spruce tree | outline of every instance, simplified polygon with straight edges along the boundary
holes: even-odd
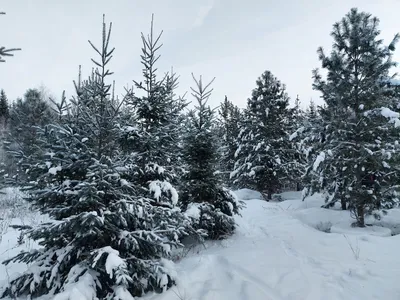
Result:
[[[0,118],[1,126],[5,129],[7,126],[8,121],[10,116],[9,109],[8,100],[4,90],[2,89],[0,92]]]
[[[197,103],[194,109],[189,112],[184,143],[184,157],[187,172],[184,178],[184,183],[181,202],[181,206],[192,219],[194,223],[194,228],[205,230],[209,239],[221,239],[225,238],[233,233],[236,227],[234,218],[234,214],[238,214],[241,204],[230,191],[223,187],[221,180],[217,175],[218,157],[218,145],[215,134],[216,126],[216,119],[215,112],[206,104],[213,90],[209,88],[214,80],[204,86],[201,76],[198,80],[192,75],[196,85],[195,88],[191,88],[193,97],[195,98]]]
[[[20,50],[22,49],[18,48],[7,48],[3,46],[0,46],[0,62],[5,62],[4,56],[5,57],[10,57],[14,55],[13,52]],[[4,12],[0,12],[0,15],[5,15],[5,13]]]
[[[136,163],[135,156],[125,157],[118,144],[118,138],[121,134],[119,108],[110,95],[111,85],[106,81],[112,73],[107,69],[114,50],[109,48],[111,25],[108,30],[103,20],[103,31],[101,47],[92,46],[99,55],[99,60],[92,60],[97,67],[87,81],[77,84],[77,94],[71,102],[70,115],[61,122],[48,125],[38,131],[41,151],[27,157],[19,157],[24,163],[28,177],[22,188],[29,193],[32,205],[52,217],[53,221],[41,225],[28,233],[31,238],[38,241],[42,247],[34,251],[24,252],[3,263],[20,262],[29,263],[28,270],[10,281],[2,296],[7,297],[28,296],[35,298],[45,294],[54,299],[117,299],[124,300],[143,295],[147,291],[163,291],[174,283],[174,275],[170,273],[171,262],[166,259],[174,246],[180,246],[179,238],[185,234],[187,220],[178,209],[170,209],[152,205],[152,199],[141,196],[141,184],[135,180]]]
[[[289,136],[289,141],[291,142],[288,146],[288,150],[291,149],[292,153],[292,161],[290,162],[292,170],[288,175],[288,177],[285,183],[289,186],[290,189],[295,189],[300,192],[302,184],[302,175],[304,174],[306,167],[306,159],[303,152],[303,143],[296,143],[294,137],[297,137],[297,132],[299,129],[303,132],[306,120],[305,113],[301,107],[301,102],[299,96],[297,95],[292,112],[292,116],[289,120],[289,124],[290,132],[295,132],[293,137],[293,134]]]
[[[396,106],[395,100],[387,87],[387,80],[390,76],[389,72],[395,64],[392,60],[392,56],[398,36],[386,47],[379,37],[379,19],[354,8],[339,22],[334,24],[332,34],[334,41],[330,55],[326,55],[321,47],[318,52],[322,67],[327,73],[325,80],[318,70],[313,71],[314,82],[313,88],[321,92],[326,104],[321,110],[323,132],[314,162],[309,166],[308,170],[317,174],[308,189],[308,193],[322,190],[329,192],[328,204],[332,205],[339,200],[350,208],[356,220],[355,226],[365,227],[364,215],[374,213],[375,209],[393,207],[398,201],[396,189],[399,173],[398,162],[398,130],[394,130],[392,126],[398,126],[398,114],[392,111]]]
[[[37,134],[36,136],[37,127],[41,127],[50,123],[53,119],[54,115],[47,101],[43,98],[41,93],[36,89],[30,89],[26,91],[23,99],[18,99],[13,104],[10,110],[9,128],[10,132],[10,142],[14,145],[13,149],[21,151],[26,156],[33,154],[37,149]]]
[[[222,175],[223,181],[226,186],[232,186],[232,183],[230,179],[230,173],[234,170],[235,158],[235,153],[237,149],[237,144],[236,140],[239,134],[239,131],[241,119],[241,110],[235,105],[225,96],[224,102],[223,100],[218,111],[219,115],[219,120],[218,120],[221,139],[220,140],[221,147],[220,148],[221,157],[219,170],[220,170]]]
[[[187,105],[185,100],[174,95],[177,84],[177,76],[172,72],[160,77],[156,64],[160,56],[158,52],[161,47],[160,40],[162,33],[155,35],[153,31],[153,18],[151,24],[150,34],[146,36],[142,33],[142,49],[143,81],[133,81],[138,92],[128,91],[126,97],[131,114],[128,124],[124,128],[125,132],[121,139],[124,148],[127,153],[134,153],[138,166],[136,177],[142,184],[141,192],[144,197],[152,197],[155,205],[159,205],[171,208],[177,205],[178,195],[175,186],[178,182],[180,160],[179,155],[181,147],[182,113],[183,108]]]
[[[246,187],[254,189],[266,194],[268,200],[272,198],[272,194],[276,192],[280,189],[282,182],[289,178],[296,152],[290,145],[289,136],[291,130],[290,121],[293,114],[293,110],[289,108],[289,98],[286,92],[285,86],[267,70],[257,80],[257,86],[252,93],[252,97],[248,99],[247,107],[244,112],[244,118],[238,138],[238,148],[236,154],[235,170],[231,174],[231,176],[239,187]]]

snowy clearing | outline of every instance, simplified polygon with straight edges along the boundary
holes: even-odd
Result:
[[[292,199],[277,203],[255,200],[246,202],[247,208],[242,212],[243,218],[237,218],[240,227],[235,235],[226,241],[210,243],[198,248],[176,265],[179,281],[177,286],[161,295],[154,294],[146,296],[146,300],[210,300],[215,299],[250,300],[294,300],[305,299],[309,300],[334,299],[348,300],[387,299],[400,299],[400,288],[397,282],[400,275],[400,259],[398,255],[400,236],[377,236],[379,231],[387,233],[388,229],[376,226],[363,229],[351,228],[350,224],[353,220],[347,211],[321,209],[322,196],[311,197],[302,202],[300,192],[282,193],[284,199]],[[330,234],[314,228],[322,222],[330,222],[335,229]],[[241,198],[247,198],[241,190]]]
[[[400,221],[400,209],[391,210],[380,222],[369,218],[367,223],[371,225],[364,229],[350,227],[352,220],[348,211],[333,209],[329,210],[320,208],[323,200],[319,194],[301,201],[301,192],[287,192],[281,194],[284,202],[268,202],[257,199],[245,202],[247,206],[242,213],[242,217],[236,217],[239,225],[236,234],[227,240],[219,242],[209,242],[185,253],[175,266],[179,280],[177,285],[163,294],[149,294],[142,298],[148,300],[225,300],[296,300],[300,299],[315,300],[327,299],[354,300],[382,299],[389,300],[400,300],[400,288],[397,283],[400,273],[400,258],[398,254],[400,243],[400,235],[390,236],[398,233]],[[0,245],[0,257],[2,261],[11,257],[22,250],[37,247],[35,243],[26,239],[18,246],[19,232],[12,228],[4,229]],[[31,212],[14,216],[7,224],[28,224],[35,225],[47,218]],[[14,264],[7,267],[0,265],[0,281],[6,283],[8,279],[25,270],[26,266],[22,264]],[[259,193],[249,190],[241,190],[237,194],[247,200]]]

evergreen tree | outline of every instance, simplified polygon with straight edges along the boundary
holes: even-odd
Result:
[[[50,107],[48,102],[44,99],[39,91],[35,89],[29,89],[24,95],[24,99],[18,99],[13,104],[10,111],[9,130],[10,128],[10,142],[15,144],[15,149],[22,151],[25,156],[28,156],[37,151],[37,134],[36,136],[37,127],[42,127],[45,125],[50,123],[53,119],[54,115]]]
[[[97,67],[87,81],[77,84],[77,96],[72,100],[70,115],[59,124],[48,125],[38,131],[41,150],[28,157],[18,157],[24,161],[28,178],[23,187],[29,194],[33,206],[50,215],[55,221],[43,224],[29,232],[29,237],[40,242],[41,248],[31,252],[23,252],[3,263],[22,262],[30,264],[27,271],[11,280],[2,297],[29,296],[33,298],[46,294],[54,299],[130,299],[152,290],[160,292],[171,286],[175,279],[173,274],[169,273],[171,262],[167,259],[173,246],[180,246],[179,239],[185,233],[187,220],[178,209],[170,209],[152,205],[152,199],[141,196],[141,182],[134,181],[137,168],[135,158],[122,156],[117,142],[120,135],[119,108],[110,96],[111,85],[106,82],[111,73],[108,68],[114,49],[109,49],[111,23],[108,32],[103,20],[102,48],[93,47],[101,59],[93,61]]]
[[[241,112],[239,108],[235,105],[225,96],[224,102],[223,100],[218,111],[219,115],[219,122],[220,136],[222,136],[222,139],[220,139],[221,148],[220,150],[221,154],[220,165],[219,170],[221,171],[224,184],[231,187],[232,183],[230,180],[230,173],[234,170],[235,158],[235,153],[237,149],[237,145],[236,140],[239,134],[239,131],[241,119]]]
[[[217,144],[215,133],[215,112],[206,104],[212,92],[210,86],[213,81],[204,86],[201,76],[198,80],[192,75],[197,87],[192,88],[192,94],[197,102],[195,109],[191,110],[188,117],[187,130],[185,137],[184,150],[184,158],[186,163],[187,173],[184,179],[183,193],[181,203],[182,207],[192,218],[196,229],[201,229],[206,230],[208,238],[213,239],[222,239],[230,235],[234,232],[235,228],[234,214],[238,214],[241,204],[236,199],[233,193],[222,187],[221,181],[218,177],[217,173],[218,159]]]
[[[9,119],[10,115],[9,110],[8,100],[4,90],[1,90],[0,93],[0,120],[1,124],[4,129],[7,127],[7,123]]]
[[[238,139],[238,149],[236,153],[236,157],[235,170],[230,174],[234,179],[234,183],[241,187],[246,187],[254,189],[267,194],[267,199],[271,199],[273,193],[278,191],[283,181],[288,179],[291,175],[291,167],[295,158],[296,152],[291,146],[289,139],[289,134],[291,130],[290,121],[293,114],[293,110],[289,109],[289,98],[286,92],[285,87],[271,72],[265,71],[257,81],[257,87],[252,91],[252,96],[248,101],[244,114],[244,121],[242,125]]]
[[[305,126],[306,118],[305,113],[301,107],[301,102],[299,96],[297,95],[292,113],[292,117],[289,121],[290,132],[296,132],[288,137],[290,142],[292,142],[288,145],[293,152],[291,164],[292,171],[288,175],[286,183],[291,189],[295,189],[300,192],[302,183],[301,175],[303,175],[305,171],[306,167],[306,159],[303,153],[303,143],[296,143],[295,137],[298,138],[297,130],[303,131]]]
[[[3,57],[9,56],[7,57],[13,56],[13,52],[20,50],[22,49],[18,48],[7,48],[3,46],[0,46],[0,62],[5,62],[5,61]],[[5,13],[4,12],[0,12],[0,15],[5,15]]]
[[[329,192],[328,204],[332,205],[340,199],[343,208],[347,204],[356,218],[356,226],[365,226],[364,216],[379,208],[388,208],[398,203],[395,187],[399,176],[398,159],[398,130],[393,130],[393,125],[398,126],[397,114],[390,109],[395,109],[395,101],[387,87],[387,79],[390,78],[389,72],[394,65],[392,55],[398,36],[386,48],[379,38],[379,20],[369,14],[353,8],[340,22],[334,24],[332,34],[334,40],[332,52],[327,57],[321,47],[318,51],[322,66],[328,73],[325,80],[316,69],[313,73],[314,81],[313,88],[321,92],[326,104],[321,110],[323,132],[320,143],[316,149],[317,153],[315,160],[308,168],[309,172],[317,173],[307,190],[309,194],[321,190]]]
[[[162,32],[157,36],[153,34],[153,20],[152,18],[150,34],[146,37],[142,32],[142,60],[144,81],[134,81],[138,94],[128,91],[127,97],[132,116],[125,127],[125,132],[121,140],[126,153],[134,153],[138,166],[136,177],[142,184],[141,192],[144,197],[152,196],[154,200],[154,205],[160,205],[173,208],[177,203],[178,196],[175,187],[177,183],[179,172],[179,155],[181,148],[182,110],[187,105],[185,100],[174,95],[177,84],[177,76],[172,72],[159,79],[156,63],[160,57],[157,50],[163,45],[159,44]]]

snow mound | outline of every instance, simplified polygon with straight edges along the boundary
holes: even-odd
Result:
[[[386,215],[380,213],[381,219],[379,220],[372,216],[366,218],[366,223],[369,224],[384,227],[390,229],[392,235],[399,235],[400,233],[400,209],[390,209],[392,210],[388,210]]]
[[[378,226],[368,226],[364,228],[354,227],[349,227],[348,224],[342,223],[337,224],[331,227],[331,233],[347,234],[360,235],[365,235],[365,234],[369,235],[385,237],[389,237],[392,235],[390,230],[391,229]]]
[[[236,196],[238,199],[243,200],[256,200],[254,199],[261,200],[265,200],[260,192],[249,189],[241,189],[233,192]]]

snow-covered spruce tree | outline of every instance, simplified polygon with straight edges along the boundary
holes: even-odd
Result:
[[[219,167],[219,171],[221,172],[224,184],[227,186],[232,186],[232,182],[230,179],[230,173],[234,170],[235,158],[235,153],[237,149],[237,144],[236,140],[239,134],[241,117],[241,110],[235,105],[225,96],[224,102],[223,100],[218,111],[218,119],[219,128],[222,138],[220,141],[221,146],[220,149],[221,157]]]
[[[291,189],[296,189],[296,191],[300,191],[302,188],[302,176],[305,172],[307,163],[306,162],[306,158],[304,155],[304,144],[300,142],[299,136],[299,132],[303,132],[305,128],[306,118],[305,113],[301,107],[301,101],[298,95],[295,100],[294,107],[292,111],[292,115],[289,121],[289,128],[292,133],[289,137],[289,141],[291,142],[289,146],[293,153],[291,160],[291,167],[292,171],[289,173],[287,178],[284,183]]]
[[[135,174],[135,180],[139,181],[142,187],[140,191],[144,197],[152,197],[155,205],[159,205],[171,208],[177,204],[178,196],[175,186],[177,182],[179,171],[181,146],[182,114],[183,108],[187,105],[185,100],[174,95],[177,84],[177,77],[173,72],[159,78],[156,64],[159,58],[158,51],[162,45],[159,43],[162,33],[154,36],[153,29],[153,20],[152,18],[150,34],[146,36],[142,34],[143,45],[142,49],[143,81],[134,81],[137,92],[129,91],[126,96],[131,113],[131,117],[124,129],[124,134],[120,140],[126,152],[135,156],[138,168]]]
[[[9,125],[10,133],[10,143],[14,143],[16,148],[24,153],[26,157],[37,151],[37,145],[36,128],[50,123],[53,119],[54,115],[48,103],[37,89],[30,89],[26,91],[23,99],[17,99],[17,101],[12,104],[10,111]]]
[[[285,87],[271,72],[265,71],[257,81],[257,86],[252,93],[252,97],[248,100],[247,107],[244,112],[244,118],[238,138],[238,148],[236,154],[235,170],[231,174],[235,185],[254,189],[267,194],[267,200],[271,199],[273,193],[278,191],[283,181],[288,179],[291,175],[293,163],[297,152],[292,146],[289,140],[289,135],[291,132],[290,119],[293,114],[293,110],[289,108],[289,98],[286,92]]]
[[[180,203],[183,209],[192,219],[195,228],[206,230],[208,239],[221,239],[225,238],[233,233],[236,226],[234,218],[234,214],[238,214],[242,204],[236,198],[232,192],[222,186],[222,182],[217,174],[218,158],[218,145],[215,134],[216,126],[216,119],[215,112],[206,104],[213,90],[209,88],[213,81],[208,84],[204,85],[201,76],[198,81],[192,74],[194,80],[196,84],[195,88],[191,88],[193,97],[195,98],[197,103],[194,109],[189,112],[186,129],[184,147],[184,157],[186,164],[187,173],[183,179],[183,190]]]
[[[169,274],[171,262],[163,258],[168,256],[172,246],[179,245],[178,237],[184,235],[183,216],[180,211],[153,206],[150,199],[139,194],[140,184],[126,180],[133,177],[130,172],[136,168],[134,159],[121,156],[118,141],[120,131],[118,109],[110,97],[110,87],[106,79],[112,74],[107,67],[114,49],[109,49],[111,24],[108,31],[104,22],[101,48],[93,47],[99,55],[99,60],[93,60],[97,68],[89,79],[78,86],[77,95],[72,101],[70,117],[63,120],[62,124],[49,125],[39,131],[41,152],[35,152],[32,156],[23,158],[28,178],[23,187],[29,194],[31,203],[43,213],[49,214],[54,220],[31,230],[28,235],[43,246],[37,250],[22,253],[3,263],[20,262],[29,263],[28,270],[12,280],[2,293],[3,297],[29,296],[34,298],[47,294],[53,299],[110,299],[131,300],[149,290],[161,291],[171,286],[174,281],[173,274]]]
[[[5,62],[4,56],[5,57],[7,56],[10,57],[14,55],[13,52],[20,50],[22,49],[18,48],[7,48],[3,46],[0,46],[0,62]],[[5,15],[5,13],[4,12],[0,12],[0,15]]]
[[[19,151],[21,157],[28,157],[41,150],[38,146],[39,143],[37,133],[37,127],[42,127],[52,122],[55,115],[51,109],[49,104],[38,89],[28,89],[24,95],[23,99],[17,99],[12,105],[9,112],[10,116],[8,120],[8,127],[7,136],[4,142],[4,147],[6,151]],[[19,181],[25,179],[26,175],[19,161],[12,157],[7,158],[6,166],[5,166],[11,183],[18,184]]]
[[[7,127],[7,125],[10,115],[8,101],[5,91],[2,89],[0,92],[0,125],[3,130]]]
[[[309,169],[317,173],[317,177],[308,189],[309,193],[320,190],[329,191],[328,204],[340,200],[350,208],[356,219],[356,225],[361,227],[365,226],[364,215],[373,213],[375,209],[392,207],[398,203],[397,190],[399,174],[398,158],[399,152],[398,146],[399,131],[393,128],[399,125],[398,114],[392,111],[395,104],[392,94],[387,88],[387,81],[391,68],[395,65],[392,61],[392,56],[398,36],[386,47],[379,37],[379,20],[369,14],[353,8],[340,22],[334,24],[332,34],[334,41],[332,51],[328,57],[320,47],[318,51],[322,66],[328,73],[325,80],[316,69],[314,73],[314,89],[320,91],[326,104],[321,110],[324,131],[317,157]]]

